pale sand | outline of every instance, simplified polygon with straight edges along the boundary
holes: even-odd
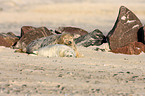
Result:
[[[13,5],[14,7],[7,9],[3,9],[3,11],[0,11],[0,18],[1,18],[0,22],[0,26],[1,32],[5,32],[12,31],[18,35],[20,34],[20,28],[23,26],[29,25],[38,27],[41,26],[46,26],[46,27],[54,29],[59,27],[62,26],[74,26],[82,28],[90,32],[97,28],[101,30],[105,35],[111,30],[115,22],[118,15],[119,9],[119,7],[123,5],[130,9],[131,10],[136,14],[143,24],[145,24],[145,8],[144,10],[145,3],[140,2],[136,2],[132,3],[132,0],[128,0],[131,2],[116,1],[118,2],[112,2],[100,3],[102,2],[96,3],[98,2],[93,3],[89,2],[77,3],[66,3],[48,4],[32,5],[26,6],[18,5],[20,6]],[[10,3],[9,6],[13,4]],[[114,1],[116,0],[112,0],[110,1]],[[137,0],[133,0],[135,1]]]
[[[84,58],[49,58],[37,56],[30,56],[24,53],[14,53],[14,49],[0,47],[0,96],[90,96],[141,96],[145,96],[145,54],[143,53],[139,55],[128,55],[116,54],[109,52],[98,52],[94,50],[97,46],[86,48],[78,47],[80,53],[84,54]],[[144,6],[145,4],[143,0],[122,0],[118,1],[114,0],[111,0],[105,3],[102,2],[98,3],[91,3],[86,0],[88,2],[80,3],[61,3],[55,4],[53,3],[48,5],[44,4],[39,5],[35,6],[25,6],[23,7],[15,5],[22,3],[18,3],[7,2],[5,3],[13,7],[8,10],[6,9],[0,12],[0,32],[6,32],[11,31],[19,35],[20,33],[20,28],[23,26],[30,25],[38,27],[43,26],[54,29],[60,26],[74,26],[82,28],[90,32],[97,28],[101,30],[105,34],[107,34],[114,24],[117,17],[119,8],[121,5],[125,5],[135,13],[141,20],[144,25],[145,21],[145,11]],[[10,0],[13,1],[19,1],[17,0]]]
[[[128,55],[114,54],[110,52],[99,52],[92,50],[96,47],[92,47],[86,48],[78,47],[80,52],[84,54],[85,57],[81,58],[50,58],[35,56],[30,56],[26,54],[18,53],[14,53],[14,50],[6,48],[0,47],[0,77],[1,75],[0,82],[0,93],[5,95],[0,95],[3,96],[7,95],[14,96],[17,94],[19,96],[30,96],[28,95],[35,96],[87,96],[91,93],[91,96],[100,96],[104,95],[115,96],[141,96],[145,95],[145,58],[144,60],[145,54],[143,53],[139,55]]]

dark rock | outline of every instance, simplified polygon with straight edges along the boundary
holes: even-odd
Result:
[[[140,21],[133,12],[126,8],[127,7],[121,6],[120,8],[118,17],[114,26],[110,32],[108,33],[107,37],[109,44],[111,50],[115,50],[116,48],[120,48],[125,46],[132,42],[138,41],[137,34],[138,30],[142,27],[142,25]]]
[[[118,48],[114,50],[111,50],[112,52],[117,53],[127,54],[132,55],[133,54],[137,55],[141,53],[141,52],[145,52],[145,45],[143,43],[139,42],[133,42],[124,47]]]
[[[144,43],[144,32],[143,27],[141,27],[138,32],[137,37],[138,35],[138,42],[140,42]]]
[[[145,45],[145,26],[143,27],[141,27],[138,32],[138,41],[144,43]]]
[[[144,25],[143,30],[144,42],[143,42],[145,45],[145,27]]]
[[[54,31],[58,34],[67,33],[69,33],[75,36],[73,37],[76,38],[77,38],[84,35],[88,34],[88,32],[87,31],[80,28],[72,27],[60,27]]]
[[[26,52],[26,48],[28,44],[32,41],[40,38],[49,36],[53,34],[52,32],[45,27],[34,28],[35,29],[34,31],[32,26],[31,28],[30,26],[30,29],[27,27],[29,29],[25,29],[25,32],[22,33],[22,37],[20,39],[17,43],[15,47],[13,48],[17,48],[20,49],[24,52]],[[27,31],[30,30],[31,30],[32,31]]]
[[[15,45],[15,44],[19,39],[16,35],[11,32],[7,32],[9,33],[0,33],[0,46],[10,47],[14,45]]]
[[[95,30],[94,31],[80,37],[75,39],[76,40],[74,40],[77,45],[87,47],[96,45],[97,46],[98,46],[105,42],[106,40],[105,41],[105,36],[103,34],[100,30],[97,29]]]

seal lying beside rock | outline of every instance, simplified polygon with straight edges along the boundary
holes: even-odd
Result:
[[[30,54],[34,52],[32,51],[35,51],[39,49],[48,45],[61,44],[66,45],[70,47],[75,51],[76,55],[76,57],[81,57],[78,51],[77,50],[75,43],[73,39],[73,35],[66,33],[64,33],[59,35],[57,34],[46,37],[41,38],[33,41],[26,47],[27,51],[26,52]]]
[[[76,57],[75,51],[70,47],[62,44],[57,44],[53,45],[49,45],[39,49],[38,51],[33,51],[33,53],[39,56],[44,56],[49,58],[52,57]]]

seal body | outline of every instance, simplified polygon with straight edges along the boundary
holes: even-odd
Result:
[[[77,57],[81,57],[78,51],[74,41],[73,39],[73,35],[66,33],[62,33],[64,34],[57,34],[46,37],[41,38],[33,41],[26,47],[27,51],[25,51],[29,54],[33,53],[33,51],[37,51],[39,49],[44,47],[48,45],[61,44],[66,45],[70,47],[74,50]]]
[[[34,51],[32,52],[38,55],[38,56],[42,56],[50,58],[51,57],[76,57],[76,53],[75,52],[71,47],[61,44],[56,44],[52,45],[48,45],[39,49],[38,51]]]

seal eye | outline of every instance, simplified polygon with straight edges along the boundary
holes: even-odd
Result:
[[[69,44],[72,44],[71,40],[70,42],[69,40]]]
[[[73,55],[68,55],[65,57],[73,57]]]
[[[64,40],[68,38],[64,37]]]

